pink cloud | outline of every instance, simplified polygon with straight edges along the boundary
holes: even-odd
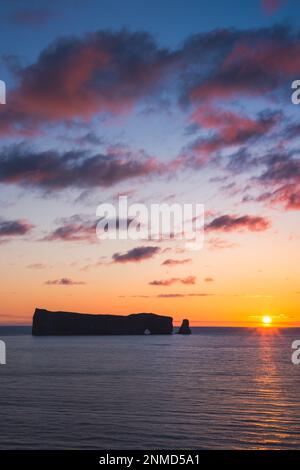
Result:
[[[272,15],[273,14],[280,9],[284,2],[283,0],[261,0],[261,5],[264,12],[265,13],[268,15]]]
[[[189,263],[192,261],[190,258],[188,258],[186,259],[179,260],[173,259],[169,259],[165,260],[162,264],[164,266],[172,267]]]
[[[257,232],[264,231],[270,228],[271,224],[269,220],[263,217],[246,215],[242,216],[228,215],[227,214],[215,218],[204,227],[207,232],[231,232],[236,231],[247,230],[253,232]]]
[[[164,280],[156,280],[149,282],[149,285],[156,286],[166,286],[164,287],[170,286],[176,283],[180,283],[186,285],[192,285],[196,283],[196,277],[194,276],[189,276],[185,278],[172,278]]]

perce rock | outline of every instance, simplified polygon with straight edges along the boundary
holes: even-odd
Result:
[[[101,315],[85,314],[66,312],[53,312],[43,309],[36,308],[33,318],[32,334],[37,336],[48,335],[126,335],[173,334],[173,319],[170,317],[157,315],[152,313],[146,313],[132,314],[127,316],[115,315]]]

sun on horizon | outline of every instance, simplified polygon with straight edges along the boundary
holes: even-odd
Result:
[[[262,322],[264,326],[269,326],[271,325],[273,320],[272,321],[272,317],[268,315],[264,315],[262,318]]]

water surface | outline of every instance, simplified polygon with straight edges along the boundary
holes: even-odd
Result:
[[[5,449],[247,449],[300,448],[300,367],[291,364],[291,342],[300,338],[300,329],[283,330],[278,334],[263,333],[253,330],[229,328],[216,328],[194,329],[191,337],[178,336],[34,337],[28,334],[30,330],[2,330],[0,336],[7,343],[7,365],[0,367],[0,417],[1,421],[0,448]]]

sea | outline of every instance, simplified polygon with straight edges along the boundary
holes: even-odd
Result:
[[[6,365],[0,365],[0,449],[93,449],[97,450],[130,449],[150,450],[155,449],[300,449],[300,365],[294,365],[291,360],[293,341],[300,340],[300,329],[194,328],[191,336],[118,336],[32,337],[28,327],[0,327],[0,337],[6,344]]]

